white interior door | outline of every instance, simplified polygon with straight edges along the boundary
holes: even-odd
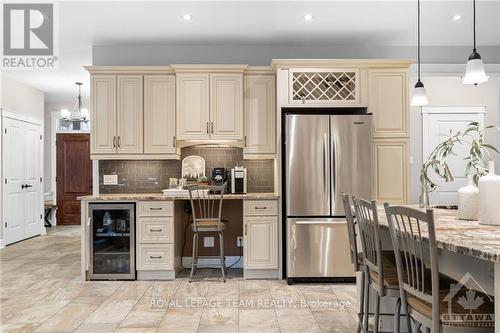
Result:
[[[438,144],[446,140],[449,136],[450,131],[454,132],[463,131],[470,122],[475,121],[484,126],[484,107],[423,107],[423,159],[425,164],[429,155]],[[457,194],[458,189],[466,185],[467,182],[465,173],[466,161],[463,159],[468,156],[468,146],[458,144],[454,150],[457,156],[451,156],[447,162],[454,177],[454,181],[450,182],[446,182],[431,170],[429,174],[431,180],[438,185],[437,189],[430,194],[429,197],[431,204],[441,204],[456,205],[458,201]]]
[[[42,158],[41,126],[12,119],[5,117],[3,132],[4,136],[3,145],[3,163],[4,177],[3,196],[3,233],[4,244],[10,244],[41,233],[42,213],[42,188],[40,179],[42,171]]]

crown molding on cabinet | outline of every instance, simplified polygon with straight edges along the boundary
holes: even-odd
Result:
[[[171,66],[83,66],[90,74],[142,74],[146,75],[151,74],[174,74],[174,71]]]
[[[239,64],[235,65],[221,64],[171,64],[170,67],[177,73],[184,72],[182,73],[189,72],[194,72],[198,73],[205,72],[219,73],[224,72],[233,72],[231,73],[239,72],[243,73],[248,66],[249,65],[243,65]]]
[[[353,67],[361,69],[368,68],[407,68],[414,63],[414,60],[408,59],[272,59],[272,67],[276,69],[302,68],[306,68],[310,67],[315,68],[345,68],[343,67],[351,68]]]

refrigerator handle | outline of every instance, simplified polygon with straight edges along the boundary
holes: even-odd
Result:
[[[327,136],[328,135],[324,134],[323,151],[323,171],[324,187],[323,191],[324,189],[325,198],[328,197],[328,192],[327,194],[328,188],[328,179],[327,175],[328,169],[328,156],[327,158],[328,146]]]
[[[337,195],[336,191],[337,177],[337,166],[336,145],[336,141],[334,138],[332,141],[332,157],[333,161],[332,166],[332,206],[335,207],[335,203],[338,198]]]

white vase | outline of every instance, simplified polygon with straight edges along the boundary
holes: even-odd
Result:
[[[489,167],[489,174],[480,178],[478,183],[479,191],[479,223],[491,225],[500,225],[500,176],[495,174],[494,166],[494,162],[490,160]]]
[[[478,189],[473,183],[473,179],[470,174],[468,177],[468,184],[458,190],[458,215],[459,219],[466,220],[478,220]]]

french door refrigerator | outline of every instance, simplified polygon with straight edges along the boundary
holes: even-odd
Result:
[[[345,192],[371,200],[372,146],[372,115],[366,113],[366,108],[356,109],[360,114],[303,114],[308,111],[289,108],[284,114],[285,137],[284,146],[285,196],[284,203],[286,214],[286,228],[287,276],[289,284],[296,280],[343,280],[355,277],[350,259],[346,221],[340,193]]]

